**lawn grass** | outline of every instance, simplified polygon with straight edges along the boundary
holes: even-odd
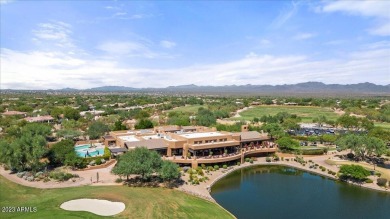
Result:
[[[291,114],[295,114],[302,118],[302,122],[311,123],[313,119],[319,116],[324,115],[327,119],[331,120],[335,120],[340,116],[331,109],[329,108],[318,107],[296,106],[256,106],[258,107],[251,108],[247,110],[240,113],[241,117],[231,118],[237,120],[252,120],[256,117],[259,118],[265,115],[269,115],[273,116],[280,112],[286,112]]]
[[[199,108],[202,107],[207,109],[207,105],[190,105],[186,106],[180,107],[170,110],[166,111],[169,112],[175,112],[192,113],[197,113]]]
[[[14,183],[0,176],[0,206],[29,207],[36,207],[38,212],[32,213],[0,213],[0,218],[53,218],[60,219],[64,218],[68,219],[77,218],[104,218],[88,212],[79,212],[65,211],[59,207],[62,203],[73,199],[86,198],[91,198],[104,199],[114,201],[119,201],[125,203],[126,207],[125,211],[115,216],[115,218],[233,218],[229,213],[217,205],[199,198],[192,196],[176,190],[159,188],[135,188],[123,186],[89,186],[65,188],[53,189],[39,189],[22,186]]]
[[[379,122],[375,122],[374,125],[379,127],[383,127],[382,128],[390,131],[390,123],[384,123],[386,122],[381,123]]]

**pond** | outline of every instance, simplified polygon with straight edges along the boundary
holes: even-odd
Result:
[[[240,219],[249,218],[281,218],[285,219],[304,218],[333,218],[390,218],[390,193],[380,192],[366,189],[356,186],[323,177],[289,167],[277,166],[257,166],[248,168],[237,170],[218,181],[212,188],[211,195],[219,204]]]

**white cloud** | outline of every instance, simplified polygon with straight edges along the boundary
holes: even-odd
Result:
[[[345,40],[332,40],[327,42],[323,43],[326,45],[340,45],[346,42]]]
[[[161,41],[160,40],[160,45],[161,47],[169,49],[175,47],[176,45],[176,43],[171,41],[165,40]]]
[[[260,41],[260,45],[263,46],[268,46],[272,44],[273,43],[269,40],[265,39],[261,39]]]
[[[312,38],[316,36],[316,34],[312,33],[300,33],[296,35],[292,38],[295,40],[306,40]]]
[[[118,56],[138,57],[149,58],[155,58],[160,57],[158,53],[152,51],[146,43],[137,42],[129,41],[111,41],[109,42],[105,42],[101,44],[97,47],[99,49],[109,54],[107,55]]]
[[[150,17],[154,17],[153,16],[152,14],[135,14],[131,16],[128,18],[133,19],[141,19]]]
[[[114,17],[118,17],[127,15],[127,13],[125,12],[118,12],[113,15]]]
[[[111,10],[119,10],[122,8],[115,6],[107,6],[103,8],[106,8],[104,9]]]
[[[364,1],[345,1],[325,2],[323,6],[321,7],[319,11],[331,13],[332,12],[343,12],[351,15],[368,17],[372,17],[376,19],[376,23],[374,27],[368,30],[371,34],[383,36],[390,36],[390,1],[382,0],[384,1],[378,1],[366,0]]]
[[[5,49],[1,49],[1,78],[2,88],[27,89],[36,89],[51,88],[56,89],[66,87],[85,88],[108,85],[117,85],[137,87],[162,87],[192,83],[200,85],[263,84],[289,84],[310,81],[321,81],[325,83],[338,83],[345,84],[365,82],[370,82],[380,84],[390,84],[390,73],[389,54],[390,46],[388,42],[379,42],[364,47],[340,59],[332,59],[314,60],[309,57],[296,55],[288,56],[275,56],[251,53],[241,59],[228,62],[205,65],[199,65],[168,69],[124,67],[124,64],[112,59],[97,57],[81,58],[65,53],[21,52]],[[128,44],[128,50],[138,50],[137,46]],[[117,48],[122,48],[118,43]]]
[[[116,12],[109,17],[97,18],[100,19],[114,19],[127,20],[131,20],[140,19],[149,18],[155,16],[152,14],[134,14],[130,15],[126,12]]]
[[[271,24],[271,27],[274,28],[279,28],[283,25],[298,12],[300,2],[297,3],[293,1],[292,0],[290,8],[284,10],[279,13],[279,14],[274,20]]]
[[[32,31],[35,37],[35,38],[32,39],[37,42],[42,42],[47,43],[48,41],[53,43],[58,46],[63,47],[74,47],[74,45],[70,36],[72,33],[71,29],[72,27],[71,25],[64,22],[56,21],[49,23],[43,23],[37,24],[38,28]]]

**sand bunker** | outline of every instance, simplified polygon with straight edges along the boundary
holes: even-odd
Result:
[[[91,199],[78,199],[74,200],[68,201],[61,204],[60,208],[70,211],[86,211],[102,216],[112,216],[121,212],[125,210],[125,204],[121,202],[112,202],[107,200]]]

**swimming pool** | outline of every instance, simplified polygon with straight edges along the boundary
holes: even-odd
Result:
[[[104,154],[104,146],[92,147],[92,149],[90,144],[84,144],[86,145],[81,145],[75,146],[75,150],[78,156],[81,157],[88,157],[103,156]]]

